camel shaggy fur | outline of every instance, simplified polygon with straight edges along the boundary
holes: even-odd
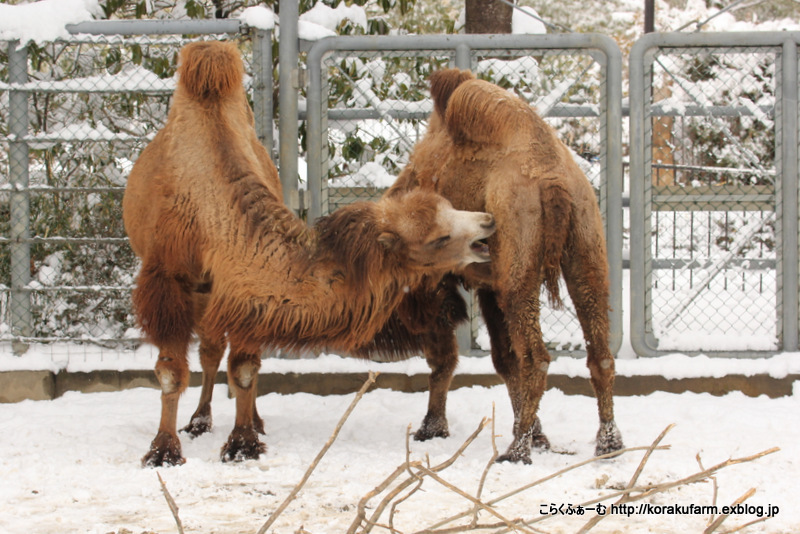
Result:
[[[235,425],[222,451],[223,461],[257,457],[266,449],[258,436],[264,425],[255,408],[256,386],[262,351],[266,348],[324,348],[354,352],[375,337],[410,288],[489,257],[485,245],[477,242],[494,233],[494,220],[489,214],[457,211],[442,197],[430,191],[413,191],[377,202],[352,204],[308,227],[285,206],[275,167],[257,137],[242,84],[243,66],[236,47],[226,42],[190,43],[180,53],[179,79],[166,125],[140,155],[129,177],[123,204],[125,226],[132,246],[142,263],[133,294],[134,311],[145,334],[159,349],[155,372],[162,389],[162,411],[158,432],[143,460],[144,465],[180,464],[184,461],[176,428],[178,399],[188,383],[187,351],[194,332],[199,336],[204,379],[200,403],[186,430],[195,435],[211,428],[211,390],[226,344],[229,348],[228,369],[229,384],[236,398]]]
[[[530,462],[531,447],[548,448],[537,413],[551,359],[543,340],[540,324],[540,289],[543,285],[553,303],[560,306],[559,279],[563,275],[585,337],[591,381],[598,400],[600,422],[595,453],[599,455],[619,450],[624,446],[613,415],[614,358],[609,349],[608,270],[603,225],[593,188],[556,134],[528,104],[495,85],[477,79],[468,71],[449,69],[433,73],[430,82],[435,105],[425,138],[415,147],[408,164],[386,196],[390,198],[418,189],[433,189],[450,200],[459,209],[490,212],[496,219],[497,231],[489,240],[492,262],[468,267],[464,276],[467,285],[475,288],[490,337],[493,363],[508,389],[515,418],[512,443],[500,460]],[[423,289],[410,295],[372,345],[377,348],[392,344],[398,352],[422,349],[431,368],[429,410],[415,436],[418,440],[447,435],[446,396],[458,358],[453,325],[467,316],[453,277],[447,277],[434,292]],[[441,308],[421,318],[416,310],[426,310],[425,302],[439,303]]]

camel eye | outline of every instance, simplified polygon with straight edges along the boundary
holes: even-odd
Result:
[[[445,235],[447,236],[440,237],[429,244],[432,247],[438,249],[443,247],[450,241],[451,237],[450,235]]]

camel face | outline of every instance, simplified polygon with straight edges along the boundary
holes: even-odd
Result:
[[[455,210],[449,201],[438,195],[422,191],[415,191],[394,199],[385,199],[386,206],[386,223],[393,229],[399,241],[405,245],[409,264],[425,270],[448,271],[458,271],[472,263],[482,263],[490,261],[489,248],[485,240],[495,232],[496,226],[493,216],[487,213]]]

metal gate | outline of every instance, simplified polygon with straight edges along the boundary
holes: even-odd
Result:
[[[18,42],[7,42],[7,78],[0,80],[0,129],[4,151],[0,149],[0,163],[9,175],[0,184],[0,341],[11,342],[16,353],[23,352],[29,343],[87,343],[115,349],[139,343],[129,299],[137,264],[123,229],[121,201],[127,176],[136,157],[166,120],[169,99],[174,89],[174,73],[179,48],[190,40],[251,38],[252,52],[244,55],[255,91],[253,101],[262,142],[272,146],[272,64],[270,31],[250,31],[237,20],[182,21],[93,21],[68,27],[73,36],[66,40],[20,47]]]
[[[675,34],[649,34],[635,44],[630,57],[631,325],[631,342],[638,355],[676,352],[739,356],[798,350],[798,62],[799,33],[761,33]]]
[[[621,54],[615,42],[606,36],[565,34],[559,35],[459,35],[327,38],[314,45],[308,53],[307,125],[309,216],[310,221],[354,200],[376,198],[389,186],[406,161],[413,146],[425,132],[425,122],[432,109],[427,83],[431,71],[450,66],[471,69],[477,76],[509,89],[532,104],[574,151],[577,160],[594,185],[605,221],[611,277],[611,298],[612,352],[619,350],[622,336],[621,311],[622,228],[621,181]],[[570,301],[564,311],[546,310],[541,314],[546,341],[553,353],[583,353],[585,344]],[[458,333],[461,353],[488,350],[488,339],[480,324],[475,305],[471,327]]]

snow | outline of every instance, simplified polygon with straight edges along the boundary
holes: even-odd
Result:
[[[298,23],[298,32],[300,39],[311,41],[320,39],[325,37],[337,35],[336,31],[342,21],[349,20],[355,25],[360,26],[366,33],[367,29],[367,17],[363,7],[355,5],[347,7],[343,1],[334,9],[318,1],[314,7],[300,15]]]
[[[69,393],[53,401],[28,401],[0,406],[0,419],[7,439],[0,440],[0,531],[10,534],[39,533],[175,532],[175,524],[159,487],[159,474],[176,502],[185,532],[255,532],[292,490],[332,432],[353,395],[323,397],[306,394],[270,394],[257,398],[258,409],[266,422],[268,451],[257,460],[223,465],[217,456],[233,424],[234,404],[221,384],[215,391],[213,431],[196,439],[182,438],[186,465],[146,470],[138,464],[157,428],[160,407],[158,391],[145,389],[89,394]],[[800,473],[800,429],[795,422],[800,406],[800,382],[791,396],[775,399],[747,397],[739,393],[725,395],[660,393],[616,399],[617,420],[628,446],[648,446],[668,424],[677,424],[662,442],[671,449],[654,453],[641,476],[642,484],[674,481],[699,471],[697,456],[705,467],[779,446],[777,453],[718,472],[716,505],[728,505],[752,487],[757,493],[745,502],[753,513],[731,516],[723,525],[730,528],[756,519],[778,506],[778,514],[746,532],[791,533],[800,528],[796,481]],[[426,408],[426,395],[377,390],[366,394],[297,498],[278,519],[271,532],[343,533],[354,519],[359,500],[405,460],[405,429],[418,424]],[[596,427],[595,400],[550,389],[543,398],[540,416],[555,450],[573,453],[534,452],[532,465],[495,464],[487,477],[485,501],[592,457]],[[596,499],[629,482],[643,455],[640,451],[609,460],[594,462],[528,490],[521,497],[497,506],[506,517],[542,518],[541,510]],[[510,405],[504,387],[459,389],[449,395],[450,438],[421,443],[410,441],[411,458],[437,464],[450,457],[495,405],[497,445],[501,451],[507,446],[512,422]],[[398,531],[408,532],[426,527],[436,520],[470,508],[469,502],[428,480],[422,490],[400,505],[395,520]],[[699,532],[707,525],[707,515],[648,515],[610,516],[591,532]],[[473,493],[492,451],[489,428],[440,476],[463,490]],[[686,506],[713,504],[714,487],[709,482],[679,488],[645,502]],[[535,526],[549,532],[575,532],[592,514],[584,516],[551,516]],[[186,423],[199,398],[199,388],[190,388],[180,402],[179,424]]]
[[[101,11],[98,0],[42,0],[37,2],[14,5],[0,4],[0,40],[19,40],[22,45],[32,41],[40,43],[70,37],[65,25],[78,23],[91,20],[93,15]]]
[[[512,16],[512,34],[543,34],[547,33],[545,24],[540,20],[541,18],[537,11],[533,8],[528,6],[522,6],[514,9]]]
[[[242,20],[249,26],[255,28],[263,30],[272,30],[275,25],[275,16],[273,11],[263,6],[252,6],[243,10],[239,17]]]

